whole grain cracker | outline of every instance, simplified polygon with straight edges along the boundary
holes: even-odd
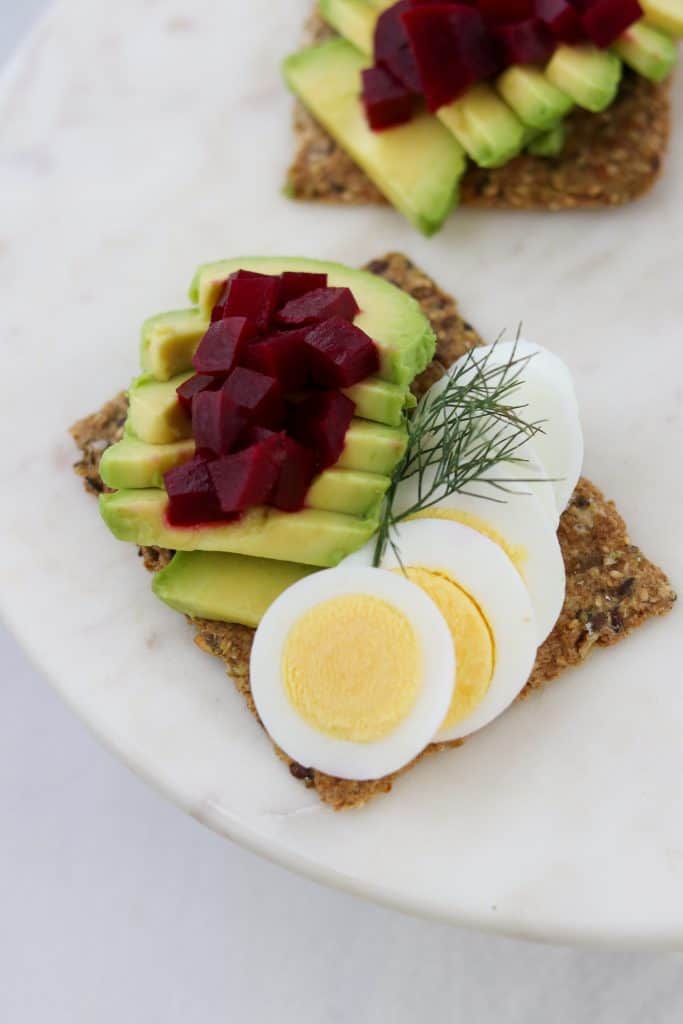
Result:
[[[482,208],[556,211],[621,205],[642,197],[654,184],[660,172],[670,133],[670,82],[657,85],[627,70],[616,102],[599,115],[577,109],[566,119],[567,139],[563,154],[551,159],[522,154],[499,169],[484,169],[470,164],[461,184],[461,204]],[[300,103],[296,104],[294,125],[298,149],[288,175],[287,192],[294,198],[352,205],[386,203],[380,191]],[[307,26],[307,39],[314,43],[335,35],[316,13]]]
[[[593,484],[582,478],[561,519],[558,533],[567,574],[565,606],[552,633],[539,650],[534,670],[519,699],[523,699],[573,665],[581,663],[596,646],[611,646],[650,618],[669,612],[676,598],[666,576],[630,542],[625,524],[615,507]],[[473,327],[462,318],[455,301],[403,255],[393,253],[369,263],[365,269],[385,278],[415,297],[432,323],[438,339],[436,358],[415,389],[419,394],[457,358],[482,341]],[[335,778],[293,761],[274,744],[277,755],[287,764],[292,776],[315,790],[321,800],[336,810],[359,807],[378,794],[388,792],[397,778],[428,754],[461,745],[463,740],[445,744],[434,744],[402,771],[378,780],[360,782]],[[99,458],[107,446],[121,438],[127,410],[127,399],[123,392],[97,413],[77,423],[70,431],[83,455],[75,467],[89,492],[97,494],[107,490],[98,473]],[[252,714],[258,718],[249,683],[249,659],[254,631],[245,626],[188,618],[196,631],[195,641],[201,649],[221,659]],[[139,549],[147,569],[156,571],[168,563],[172,553],[160,548]]]

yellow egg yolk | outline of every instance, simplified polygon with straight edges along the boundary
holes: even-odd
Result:
[[[524,576],[524,568],[528,556],[525,548],[520,545],[512,545],[486,522],[473,514],[452,508],[445,508],[437,507],[420,512],[409,518],[428,518],[459,522],[476,530],[501,547],[515,566],[520,575]]]
[[[336,739],[361,743],[377,741],[391,733],[411,712],[418,698],[422,676],[422,656],[420,643],[411,622],[400,610],[382,599],[370,595],[354,594],[328,600],[307,611],[291,629],[285,643],[282,659],[282,674],[287,697],[300,716],[317,731]]]
[[[452,702],[442,727],[450,728],[469,716],[480,703],[488,691],[492,679],[495,660],[495,649],[493,636],[485,616],[475,601],[447,575],[422,568],[411,567],[404,570],[409,579],[422,588],[434,602],[446,620],[454,641],[457,668],[456,681]]]

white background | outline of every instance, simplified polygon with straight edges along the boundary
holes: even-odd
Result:
[[[322,889],[260,861],[208,832],[160,799],[97,746],[0,629],[0,1024],[177,1024],[212,1024],[220,1021],[397,1023],[425,1018],[474,1024],[577,1024],[665,1024],[683,1019],[683,962],[679,956],[596,953],[533,946],[413,920]],[[44,4],[44,0],[0,0],[0,61],[4,61]]]

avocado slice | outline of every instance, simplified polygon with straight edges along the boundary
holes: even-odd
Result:
[[[552,128],[536,136],[529,144],[527,149],[530,154],[537,157],[550,158],[557,156],[563,151],[566,140],[566,127],[563,121],[560,121]]]
[[[491,86],[481,83],[470,88],[464,96],[439,109],[437,116],[441,122],[447,126],[474,162],[483,167],[492,168],[504,165],[521,151],[524,145],[525,133],[523,125],[511,108],[499,97]]]
[[[629,28],[614,45],[613,49],[626,64],[644,77],[654,82],[661,82],[671,74],[678,60],[678,47],[669,34],[641,20]]]
[[[392,426],[399,426],[404,422],[405,411],[414,408],[417,404],[412,392],[405,390],[397,385],[372,377],[342,391],[356,404],[355,413],[357,417]]]
[[[343,468],[334,467],[325,471],[315,479],[306,497],[306,504],[309,508],[358,516],[377,516],[379,506],[391,483],[390,477],[381,475],[356,471]]]
[[[166,381],[181,372],[190,368],[192,356],[209,325],[209,317],[205,317],[196,308],[162,313],[148,319],[143,325],[141,335],[141,367],[158,381]]]
[[[285,590],[316,570],[311,567],[289,562],[213,552],[177,552],[167,567],[154,575],[152,587],[156,596],[176,611],[197,618],[236,623],[253,628],[257,627],[268,608]]]
[[[679,0],[640,0],[647,19],[652,25],[669,32],[676,37],[683,37],[683,3]]]
[[[621,79],[622,65],[617,55],[609,51],[599,49],[591,45],[560,45],[548,64],[545,72],[551,83],[571,97],[576,104],[592,112],[597,113],[607,108],[615,99]]]
[[[285,561],[295,560],[303,564],[324,567],[334,567],[345,557],[361,547],[371,538],[378,526],[377,518],[363,519],[337,513],[308,509],[295,513],[280,512],[271,508],[250,509],[238,522],[189,527],[172,527],[166,519],[167,497],[164,491],[157,489],[123,490],[99,496],[101,515],[116,538],[143,546],[157,546],[173,550],[192,551],[196,550],[226,552]]]
[[[325,21],[341,35],[356,47],[362,54],[373,54],[375,22],[380,11],[365,0],[319,0],[319,12]]]
[[[279,274],[284,271],[297,271],[327,273],[330,286],[345,286],[351,289],[361,310],[354,323],[376,342],[380,355],[380,378],[407,390],[415,377],[424,370],[433,357],[436,343],[435,335],[419,305],[412,297],[376,275],[337,264],[301,258],[241,258],[203,265],[197,272],[190,287],[190,300],[198,304],[203,315],[208,317],[228,276],[239,269],[249,270],[269,274]],[[430,158],[428,149],[423,155],[425,160]],[[339,39],[346,50],[352,49]]]
[[[511,66],[499,76],[496,85],[499,93],[525,125],[544,132],[554,127],[557,121],[566,116],[573,106],[573,101],[568,95],[554,85],[542,71],[532,66]]]
[[[134,381],[129,391],[129,405],[128,422],[133,433],[141,440],[154,445],[168,444],[186,439],[191,436],[191,422],[177,400],[176,388],[192,376],[194,371],[190,371],[173,378],[169,381],[163,382],[157,380],[149,374],[144,374]]]
[[[371,65],[371,58],[364,55],[345,39],[337,38],[295,54],[285,60],[284,73],[288,85],[315,117],[351,156],[392,204],[425,235],[430,236],[440,229],[457,201],[460,180],[466,168],[466,153],[446,127],[428,113],[422,113],[406,124],[378,133],[369,129],[359,97],[362,70]]]

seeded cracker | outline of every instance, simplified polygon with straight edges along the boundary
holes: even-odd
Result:
[[[650,618],[669,612],[676,598],[664,573],[630,543],[625,525],[614,506],[588,481],[582,478],[560,523],[559,536],[567,572],[567,587],[565,605],[555,629],[538,652],[535,668],[519,700],[559,675],[566,668],[580,663],[596,645],[609,647]],[[437,354],[433,363],[416,383],[416,393],[422,393],[455,359],[482,342],[475,329],[460,316],[456,302],[402,255],[392,254],[371,262],[365,269],[392,282],[418,299],[437,335]],[[121,437],[127,409],[126,395],[122,393],[97,413],[76,424],[70,431],[83,456],[74,468],[84,479],[86,489],[96,495],[107,489],[99,477],[98,466],[102,451]],[[195,641],[201,649],[221,658],[252,713],[257,715],[250,691],[248,670],[253,630],[239,625],[189,619],[197,631]],[[361,806],[376,794],[390,791],[396,775],[374,781],[358,782],[333,778],[295,763],[276,747],[294,777],[315,788],[321,800],[337,810]],[[140,553],[148,570],[155,571],[168,563],[170,552],[156,548],[143,548]],[[433,744],[425,754],[460,745],[463,740],[447,744]]]
[[[567,118],[567,143],[561,156],[549,159],[522,154],[499,169],[489,170],[470,165],[461,184],[461,204],[483,208],[555,210],[623,205],[640,197],[648,191],[658,178],[670,135],[669,82],[657,86],[626,69],[618,100],[600,115],[578,110]],[[295,116],[296,154],[288,176],[287,189],[293,198],[356,205],[386,202],[380,192],[319,124],[297,103]],[[336,34],[315,14],[307,26],[307,41],[320,41]]]

